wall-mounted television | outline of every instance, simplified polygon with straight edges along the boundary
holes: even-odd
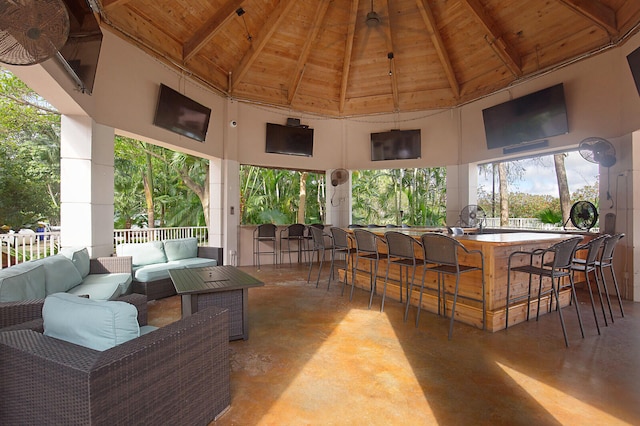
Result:
[[[313,157],[313,146],[314,130],[305,126],[288,126],[271,123],[267,123],[266,130],[266,147],[265,152],[270,153],[304,156]]]
[[[201,142],[205,140],[209,124],[211,109],[187,97],[165,85],[161,83],[156,110],[153,123],[155,125]]]
[[[483,110],[483,117],[487,146],[490,149],[505,147],[538,140],[567,133],[569,132],[563,84],[559,84]]]
[[[91,8],[86,0],[63,0],[69,12],[70,29],[68,39],[57,55],[57,58],[78,86],[81,92],[89,94],[93,92],[95,78],[103,35]]]
[[[416,159],[421,158],[421,132],[419,128],[412,130],[393,130],[385,132],[371,133],[371,161],[389,160],[408,159]]]

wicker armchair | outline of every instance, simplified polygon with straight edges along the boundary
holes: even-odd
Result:
[[[44,299],[39,299],[35,300],[30,300],[11,302],[0,302],[0,329],[7,327],[42,318],[42,308],[44,303]],[[99,257],[90,260],[90,274],[125,273],[131,273],[132,269],[131,261],[131,257]],[[140,325],[146,325],[146,305],[147,299],[138,298],[127,296],[123,296],[118,299],[134,304],[138,308],[139,314],[144,314],[143,318],[139,316],[139,321]]]
[[[207,424],[223,413],[230,404],[228,322],[227,309],[211,307],[179,321],[107,350],[100,352],[53,338],[30,329],[0,332],[0,396],[0,424],[80,424],[84,425],[119,424]]]

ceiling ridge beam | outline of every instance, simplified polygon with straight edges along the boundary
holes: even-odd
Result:
[[[196,30],[192,37],[183,44],[183,62],[186,63],[209,41],[214,37],[233,16],[237,14],[236,12],[241,6],[244,0],[228,0],[223,6],[200,27]]]
[[[461,0],[473,13],[488,34],[487,40],[496,53],[511,72],[516,76],[522,76],[521,59],[510,45],[503,39],[502,35],[494,21],[486,12],[479,0]]]
[[[384,34],[388,55],[393,57],[389,58],[390,66],[390,71],[389,69],[391,84],[392,94],[395,112],[399,109],[399,97],[397,76],[395,64],[394,47],[391,31],[391,12],[389,2],[388,0],[384,0],[387,12],[387,16],[386,23],[384,24],[382,29]]]
[[[257,57],[261,52],[273,34],[277,29],[280,23],[291,9],[297,2],[293,0],[282,0],[274,10],[269,15],[269,17],[261,29],[258,35],[251,44],[250,48],[243,57],[239,64],[232,73],[235,77],[231,84],[230,93],[243,78]]]
[[[359,2],[359,0],[351,0],[351,6],[345,48],[345,52],[343,60],[343,66],[339,102],[339,113],[343,114],[346,100],[346,95],[350,69],[351,59],[353,52],[353,47]]]
[[[320,30],[322,22],[330,4],[330,0],[323,0],[318,3],[315,13],[315,18],[312,27],[312,31],[309,32],[295,68],[289,91],[288,102],[290,106],[291,104],[300,84],[306,63],[311,50],[312,43],[316,40],[317,35]]]
[[[610,35],[615,36],[619,34],[619,30],[617,26],[617,20],[615,11],[599,1],[591,0],[558,0],[558,1],[577,13],[585,17],[608,32]]]
[[[458,82],[446,48],[443,41],[440,33],[438,30],[433,12],[426,0],[416,0],[416,3],[421,14],[433,45],[443,67],[451,88],[456,99],[458,99],[460,95],[460,87]]]

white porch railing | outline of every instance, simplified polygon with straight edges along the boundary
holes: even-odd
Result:
[[[0,250],[2,258],[0,265],[0,269],[30,260],[42,258],[56,254],[60,247],[60,232],[44,232],[42,233],[31,233],[23,234],[19,233],[7,234],[0,234]]]
[[[60,248],[60,232],[43,232],[45,233],[9,234],[0,234],[0,248],[1,256],[0,269],[30,260],[38,259],[57,254]],[[125,242],[139,242],[158,241],[170,239],[196,237],[199,245],[208,245],[208,227],[200,227],[184,227],[141,229],[132,229],[114,230],[114,250],[116,245]]]
[[[540,219],[534,218],[509,218],[509,222],[508,226],[503,228],[510,228],[526,230],[562,231],[566,229],[561,225],[555,225],[541,222]],[[492,218],[486,217],[485,228],[501,228],[500,223],[500,218]],[[591,232],[599,232],[599,227],[591,228]],[[573,228],[570,222],[566,228]]]
[[[206,226],[199,226],[197,227],[184,227],[162,228],[134,229],[130,229],[114,230],[114,247],[121,243],[137,243],[153,241],[159,241],[168,239],[187,238],[196,237],[199,245],[206,245],[208,242],[208,230]]]

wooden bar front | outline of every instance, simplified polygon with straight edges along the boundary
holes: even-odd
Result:
[[[513,233],[490,233],[455,236],[469,250],[480,250],[484,256],[484,270],[487,320],[486,329],[493,332],[505,328],[505,315],[508,261],[509,255],[515,251],[530,251],[540,248],[545,248],[573,236],[573,234],[521,232]],[[463,296],[469,296],[479,300],[482,286],[481,271],[461,274],[458,301],[456,307],[456,320],[482,328],[482,307],[480,303],[465,299]],[[400,300],[399,270],[396,265],[392,265],[387,288],[387,299]],[[524,295],[528,290],[528,275],[512,273],[511,298]],[[509,306],[509,324],[515,324],[526,320],[526,301]],[[438,308],[437,292],[425,290],[422,301],[422,309],[437,313]],[[411,296],[411,304],[417,307],[423,267],[419,266],[416,271],[414,290]],[[383,255],[378,269],[377,294],[382,295],[387,263]],[[356,286],[369,291],[369,272],[358,271],[356,278]],[[427,228],[399,228],[393,230],[408,234],[419,239],[422,233],[435,231]],[[459,260],[462,264],[478,265],[480,261],[479,255],[467,256],[461,253]],[[425,280],[425,287],[437,287],[437,273],[427,272]],[[455,276],[445,276],[445,285],[452,294],[455,283]],[[569,305],[570,295],[567,289],[560,293],[561,306]],[[548,298],[542,298],[540,315],[546,313]],[[369,261],[361,261],[357,268],[368,271]],[[452,297],[447,297],[446,315],[451,313]],[[532,302],[530,315],[534,318],[537,310],[537,304]],[[381,236],[390,229],[369,229]],[[415,319],[416,309],[410,309],[409,320]],[[344,280],[344,270],[340,270],[340,278]],[[403,284],[403,302],[407,290]],[[549,281],[543,281],[548,288]],[[422,260],[422,251],[418,257]],[[529,261],[523,257],[520,261]],[[403,276],[406,281],[406,275],[403,270]],[[378,308],[373,304],[372,309]]]

